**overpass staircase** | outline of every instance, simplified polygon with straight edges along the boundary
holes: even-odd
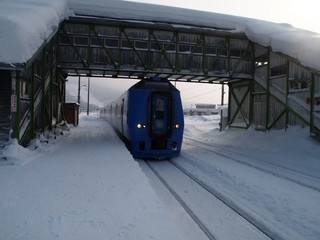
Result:
[[[278,112],[278,116],[276,115],[267,114],[267,119],[266,130],[271,129],[275,119],[281,119],[280,115],[288,116],[288,114],[292,114],[291,118],[285,120],[285,129],[289,125],[293,125],[310,126],[310,132],[318,135],[320,132],[320,94],[318,91],[317,83],[320,79],[320,76],[307,69],[283,56],[272,52],[266,53],[265,51],[264,61],[257,61],[254,76],[255,82],[262,87],[267,95],[266,100],[269,103],[268,112]],[[293,115],[296,120],[291,119]],[[279,108],[280,110],[274,109]]]
[[[0,75],[1,88],[0,89],[0,156],[3,149],[9,139],[10,129],[11,129],[10,122],[10,110],[11,102],[10,98],[11,94],[11,81],[5,81],[9,76],[7,75],[11,75],[9,71],[2,71]]]

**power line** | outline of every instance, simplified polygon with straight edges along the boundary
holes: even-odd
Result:
[[[195,98],[200,96],[204,96],[205,95],[210,94],[215,91],[220,90],[222,89],[213,89],[215,90],[211,90],[207,92],[199,94],[200,95],[193,96],[186,98],[183,99],[190,99]]]

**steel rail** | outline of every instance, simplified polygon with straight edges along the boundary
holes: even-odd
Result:
[[[167,182],[152,165],[148,161],[144,161],[147,165],[158,178],[161,182],[175,198],[181,205],[186,211],[189,215],[195,222],[210,240],[215,240],[217,239],[207,228],[202,222],[193,212],[187,205],[183,200],[170,186]]]

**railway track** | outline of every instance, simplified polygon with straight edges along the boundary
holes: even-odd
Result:
[[[231,199],[223,194],[218,190],[213,187],[208,185],[189,172],[181,166],[173,161],[144,161],[161,182],[176,199],[195,222],[210,240],[215,239],[244,239],[285,239],[263,222],[259,220],[251,214],[249,210],[240,207]],[[226,237],[225,234],[231,234]],[[237,229],[239,225],[241,229]],[[240,236],[243,234],[248,236]]]
[[[307,188],[320,192],[320,178],[289,168],[272,163],[268,162],[264,162],[256,159],[246,154],[221,147],[216,146],[193,139],[188,137],[183,137],[188,140],[187,145],[194,146],[205,150],[225,158],[236,162],[256,169],[267,173],[272,175],[289,181]],[[234,156],[241,156],[241,158]]]
[[[146,161],[146,163],[152,171],[159,179],[162,183],[175,198],[181,205],[186,211],[189,215],[195,222],[210,240],[215,240],[216,238],[205,225],[197,216],[192,210],[192,209],[188,207],[188,206],[185,202],[168,183],[161,175],[152,165],[150,162]]]

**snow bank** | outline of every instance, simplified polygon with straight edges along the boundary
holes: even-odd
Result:
[[[45,0],[2,0],[0,4],[0,62],[11,63],[11,64],[18,63],[23,63],[30,59],[39,48],[58,27],[61,21],[62,21],[72,14],[68,9],[67,4],[65,0],[57,0],[53,1]]]
[[[244,27],[243,31],[249,39],[262,45],[263,46],[270,46],[274,52],[281,52],[299,60],[301,64],[315,69],[320,70],[320,66],[319,62],[320,56],[320,34],[313,32],[295,28],[288,24],[282,24],[267,22],[265,21],[253,20],[247,22]]]
[[[0,3],[0,62],[15,63],[22,63],[28,60],[48,37],[56,29],[62,20],[72,15],[81,15],[138,21],[156,22],[187,27],[198,26],[209,28],[221,29],[232,32],[243,33],[251,40],[265,46],[271,46],[274,51],[279,51],[299,60],[304,65],[320,70],[320,34],[295,28],[288,24],[280,24],[259,20],[222,14],[164,6],[116,0],[58,0],[54,1],[44,0],[19,0],[11,1],[5,0]]]
[[[18,142],[17,139],[13,139],[11,143],[6,146],[3,153],[2,154],[2,158],[6,160],[2,160],[1,165],[13,165],[17,164],[20,165],[24,165],[30,162],[31,162],[31,160],[35,158],[36,154],[35,152],[27,148],[22,147]]]
[[[185,116],[185,123],[188,127],[185,130],[185,136],[205,142],[210,142],[218,145],[222,147],[228,147],[237,152],[251,152],[251,154],[258,153],[267,156],[271,154],[277,156],[272,161],[280,161],[288,165],[299,165],[300,169],[306,167],[310,162],[314,163],[319,162],[318,157],[320,155],[319,142],[309,136],[309,129],[296,126],[289,127],[287,130],[273,130],[268,132],[256,131],[254,127],[251,127],[247,130],[232,128],[228,128],[224,131],[219,131],[219,127],[220,115],[214,115],[212,116]],[[264,160],[268,162],[272,160]],[[312,169],[309,170],[311,173]]]
[[[24,147],[19,144],[17,139],[10,139],[10,143],[5,146],[1,155],[2,159],[4,159],[0,164],[1,165],[19,165],[23,166],[31,162],[45,152],[51,152],[55,151],[60,142],[60,137],[65,136],[70,136],[70,130],[74,126],[66,123],[57,126],[50,131],[46,131],[40,134],[34,139],[29,143],[28,147]]]

